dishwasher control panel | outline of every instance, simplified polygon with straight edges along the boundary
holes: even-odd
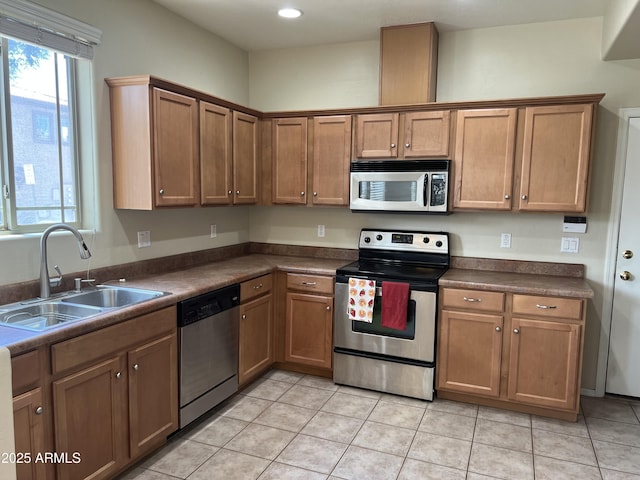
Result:
[[[240,288],[239,283],[184,300],[178,304],[178,326],[181,327],[188,325],[230,309],[240,304]]]

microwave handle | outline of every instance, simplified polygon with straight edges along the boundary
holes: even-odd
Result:
[[[429,175],[425,173],[424,175],[423,190],[423,207],[427,207],[428,206],[429,196]]]

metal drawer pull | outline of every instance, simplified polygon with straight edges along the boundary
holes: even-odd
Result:
[[[308,282],[304,281],[303,280],[302,285],[307,286],[316,286],[317,284],[317,282]]]
[[[496,332],[501,332],[501,327],[499,326],[498,325],[495,329]]]
[[[483,300],[480,298],[465,297],[467,296],[463,297],[464,301],[469,302],[480,302]]]
[[[536,308],[541,309],[556,309],[557,307],[558,306],[552,305],[544,305],[536,304]]]
[[[263,284],[261,283],[252,287],[257,290],[258,289],[262,288],[263,286]]]
[[[35,410],[35,414],[38,415],[42,415],[44,410],[42,406],[38,406]]]
[[[513,332],[514,334],[518,334],[521,332],[517,329],[514,329]]]
[[[117,379],[120,379],[122,375],[121,372],[117,372],[115,375],[116,380]]]
[[[137,371],[138,369],[139,371],[139,363],[138,365],[137,363],[133,365],[133,369]]]

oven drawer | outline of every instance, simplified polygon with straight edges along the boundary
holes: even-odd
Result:
[[[442,301],[443,307],[448,307],[470,309],[482,311],[502,312],[504,308],[505,293],[476,290],[471,290],[447,288],[442,288]]]
[[[320,293],[333,294],[334,290],[334,277],[301,274],[295,274],[289,273],[287,276],[287,289],[291,290],[306,291],[310,291]]]
[[[572,299],[556,297],[521,295],[515,294],[513,297],[513,313],[523,315],[531,315],[555,318],[562,318],[580,320],[582,317],[582,309],[583,301],[579,299]]]

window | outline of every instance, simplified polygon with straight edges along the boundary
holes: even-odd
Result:
[[[76,224],[80,223],[78,168],[74,114],[75,90],[74,74],[76,60],[70,57],[46,48],[15,40],[3,38],[1,48],[4,91],[4,105],[2,118],[3,136],[6,140],[3,146],[4,165],[2,182],[4,186],[3,201],[3,229],[19,230],[32,226],[62,222]]]
[[[93,54],[93,46],[99,43],[101,32],[91,26],[26,0],[0,0],[0,186],[0,230],[15,232],[43,231],[49,224],[63,222],[81,226],[79,152],[88,149],[81,144],[78,128],[80,111],[87,118],[87,108],[79,108],[77,98],[87,99],[87,92],[77,92],[79,72],[83,72],[82,84],[91,89],[91,81],[86,81],[87,66]]]

